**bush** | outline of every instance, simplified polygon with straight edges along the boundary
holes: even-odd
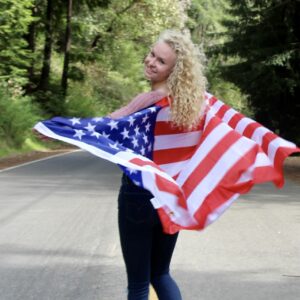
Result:
[[[0,87],[0,113],[1,111],[0,120],[0,144],[1,148],[21,148],[26,139],[31,133],[31,129],[33,125],[37,122],[38,118],[38,111],[37,107],[32,104],[30,97],[25,97],[19,94],[14,94],[15,89],[8,88],[8,87],[2,84]]]

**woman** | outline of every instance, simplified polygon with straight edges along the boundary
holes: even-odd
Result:
[[[128,282],[128,300],[139,300],[148,299],[150,282],[155,290],[159,300],[175,300],[182,299],[178,286],[169,274],[169,266],[178,235],[178,233],[171,235],[163,233],[162,227],[156,211],[149,200],[153,197],[151,193],[137,186],[124,174],[118,200],[119,206],[119,230],[122,250],[127,272]],[[110,114],[110,118],[119,118],[154,104],[161,99],[167,96],[170,102],[171,112],[170,120],[173,126],[178,126],[185,130],[189,130],[198,123],[204,101],[205,79],[202,73],[202,68],[199,60],[197,51],[189,37],[177,31],[167,30],[161,34],[158,40],[153,46],[144,61],[144,75],[151,85],[151,91],[137,96],[126,106]]]

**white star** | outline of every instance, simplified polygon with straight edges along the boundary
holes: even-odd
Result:
[[[96,136],[97,140],[101,135],[99,132],[93,131],[95,132],[92,132],[91,136]]]
[[[119,123],[113,120],[111,120],[108,124],[111,128],[111,130],[115,129],[119,129],[118,128],[117,124]]]
[[[152,144],[150,143],[148,147],[148,151],[149,153],[152,149]]]
[[[148,140],[148,136],[144,134],[143,135],[143,139],[146,145],[149,141]]]
[[[139,135],[139,133],[140,135],[139,130],[140,129],[137,125],[134,129],[135,133],[135,135]]]
[[[122,137],[123,135],[123,140],[127,138],[129,138],[129,131],[124,127],[123,131],[121,133]]]
[[[146,150],[142,145],[141,150],[142,151],[140,151],[142,155],[145,155],[145,150]]]
[[[149,109],[151,113],[156,111],[156,107],[150,107]]]
[[[80,118],[73,117],[73,118],[69,120],[72,122],[72,125],[78,124],[82,123],[80,122]]]
[[[97,117],[93,118],[93,121],[98,122],[100,122],[104,120],[104,118],[102,117]]]
[[[100,134],[105,138],[109,138],[110,134],[106,134],[104,131]]]
[[[144,115],[146,116],[142,119],[142,123],[144,123],[148,120],[149,116],[148,115]]]
[[[148,122],[145,126],[145,130],[146,132],[150,131],[151,124]]]
[[[118,143],[117,141],[115,144],[110,144],[109,142],[109,146],[114,149],[119,150]]]
[[[129,126],[133,126],[133,124],[135,120],[135,117],[134,119],[131,115],[128,120],[130,124]]]
[[[135,180],[133,180],[133,183],[138,186],[140,186],[140,182],[139,182]]]
[[[88,126],[84,127],[84,129],[85,127],[88,131],[93,132],[96,126],[91,124],[92,123],[88,123]]]
[[[131,141],[133,145],[134,148],[138,147],[138,141],[134,136],[132,140],[133,141]]]
[[[130,168],[127,168],[127,171],[131,174],[136,174],[137,172],[138,171]]]
[[[78,137],[81,141],[82,136],[86,135],[85,134],[82,130],[73,129],[75,130],[75,135],[72,136],[74,137]]]

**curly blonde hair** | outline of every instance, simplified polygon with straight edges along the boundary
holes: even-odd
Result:
[[[204,96],[206,83],[206,79],[203,73],[203,66],[200,59],[201,55],[200,51],[192,42],[188,34],[175,30],[165,30],[158,38],[157,42],[164,42],[170,46],[176,53],[176,62],[174,68],[167,81],[167,85],[172,98],[171,107],[171,112],[170,121],[174,126],[190,130],[196,126],[198,122],[204,106]]]

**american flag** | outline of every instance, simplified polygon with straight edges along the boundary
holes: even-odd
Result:
[[[125,117],[114,120],[106,117],[96,118],[64,118],[58,117],[37,123],[34,128],[46,136],[72,144],[119,165],[135,184],[143,187],[153,194],[152,204],[158,211],[165,232],[171,234],[183,229],[196,230],[201,230],[218,219],[223,212],[237,199],[240,194],[247,193],[254,184],[272,180],[277,187],[281,187],[284,181],[282,167],[284,159],[293,152],[300,152],[296,145],[281,138],[260,124],[236,111],[210,94],[206,93],[206,110],[197,127],[191,131],[185,131],[172,126],[169,121],[170,108],[168,104],[168,99],[164,98],[152,106]]]

